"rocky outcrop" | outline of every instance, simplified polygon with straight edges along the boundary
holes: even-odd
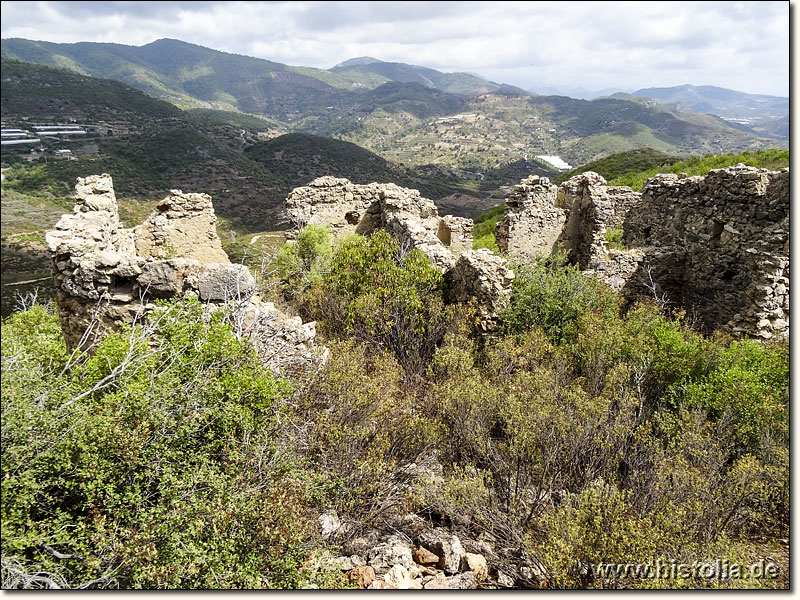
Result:
[[[215,230],[216,219],[210,197],[204,194],[185,194],[174,189],[144,224],[133,229],[121,228],[111,176],[105,174],[78,179],[76,190],[77,198],[73,214],[63,216],[46,238],[53,265],[56,301],[66,342],[70,348],[91,346],[99,334],[140,318],[154,308],[156,299],[195,294],[212,311],[234,306],[239,326],[254,342],[264,363],[275,370],[305,366],[324,359],[324,351],[314,349],[315,325],[285,315],[272,304],[258,299],[256,282],[246,266],[230,263]]]
[[[569,250],[571,260],[588,273],[592,273],[632,301],[644,297],[654,297],[664,305],[685,308],[705,330],[722,329],[738,334],[765,338],[788,335],[789,285],[789,169],[774,172],[741,165],[710,171],[706,176],[660,175],[646,181],[641,194],[621,186],[607,186],[604,178],[590,171],[573,177],[555,191],[548,181],[534,177],[522,181],[507,198],[507,213],[496,229],[498,245],[516,259],[527,260],[537,253],[548,255],[557,245]],[[622,233],[623,248],[610,248],[609,233]]]

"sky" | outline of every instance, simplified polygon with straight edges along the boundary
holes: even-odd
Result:
[[[789,96],[789,2],[674,2],[499,2],[134,2],[2,1],[1,36],[66,43],[88,41],[142,45],[167,36],[219,50],[295,65],[327,68],[352,57],[365,56],[426,66],[439,70],[473,72],[494,81],[534,90],[546,85],[564,90],[579,87],[589,90],[616,88],[631,91],[646,87],[667,87],[684,84],[720,86],[746,92],[782,96]]]

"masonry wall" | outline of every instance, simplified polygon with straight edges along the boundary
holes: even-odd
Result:
[[[789,318],[789,170],[771,171],[738,165],[727,169],[714,170],[704,177],[683,177],[676,175],[662,175],[649,179],[643,187],[641,205],[625,219],[623,242],[630,246],[647,248],[666,294],[673,302],[686,308],[707,329],[720,327],[736,333],[753,335],[764,338],[788,335]],[[639,277],[630,282],[631,293],[640,285]]]
[[[722,329],[738,334],[768,338],[788,335],[789,309],[789,169],[775,172],[739,165],[712,171],[702,178],[662,174],[647,181],[640,194],[626,187],[608,186],[600,175],[589,171],[570,179],[554,191],[546,182],[525,180],[508,196],[506,217],[498,224],[496,234],[500,248],[518,260],[529,260],[536,252],[548,254],[559,246],[569,250],[571,260],[587,273],[593,273],[632,302],[644,297],[656,298],[672,308],[683,307],[697,326],[707,331]],[[607,237],[609,230],[622,229],[624,250],[608,248]]]

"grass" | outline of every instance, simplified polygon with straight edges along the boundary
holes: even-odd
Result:
[[[690,176],[705,175],[711,170],[733,166],[739,163],[751,166],[773,170],[789,167],[789,150],[770,149],[736,154],[729,153],[716,155],[708,154],[702,157],[694,157],[664,166],[652,167],[644,171],[632,172],[620,175],[608,181],[609,185],[624,185],[629,186],[635,190],[640,190],[645,180],[660,173],[686,173]]]

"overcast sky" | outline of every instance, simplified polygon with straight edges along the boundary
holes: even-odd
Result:
[[[789,2],[360,2],[2,2],[2,36],[61,42],[94,41],[141,45],[166,36],[221,50],[292,64],[326,68],[349,58],[367,55],[383,60],[418,64],[444,71],[470,71],[496,81],[533,89],[540,85],[583,87],[587,89],[661,87],[684,84],[713,85],[754,93],[789,96]]]

